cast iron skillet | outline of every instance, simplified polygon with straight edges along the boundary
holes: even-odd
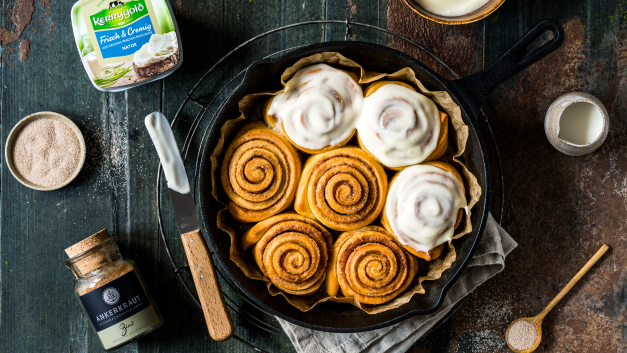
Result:
[[[564,31],[558,23],[552,20],[544,20],[538,24],[492,65],[480,72],[462,79],[451,81],[443,78],[415,59],[384,46],[361,42],[330,42],[316,44],[301,48],[279,58],[260,60],[249,66],[242,82],[211,123],[201,162],[199,184],[199,194],[201,214],[208,240],[219,261],[238,288],[265,311],[298,325],[318,330],[334,332],[359,332],[385,327],[412,316],[432,313],[440,307],[447,292],[472,258],[483,232],[488,214],[490,194],[490,176],[489,163],[483,139],[478,130],[478,115],[482,104],[490,92],[503,82],[560,47],[564,40]],[[414,295],[410,302],[395,309],[374,315],[370,315],[348,304],[323,303],[304,313],[291,306],[282,296],[270,296],[263,282],[247,278],[229,258],[230,236],[217,228],[216,220],[217,212],[224,207],[211,196],[210,156],[220,137],[220,129],[226,120],[239,116],[237,103],[247,94],[280,89],[279,78],[283,71],[302,58],[320,52],[338,52],[370,70],[391,73],[406,67],[412,68],[421,82],[431,91],[447,91],[461,108],[464,121],[470,126],[468,142],[462,160],[479,181],[483,192],[480,200],[473,209],[471,219],[473,231],[454,242],[457,253],[457,259],[449,270],[445,271],[439,280],[425,282],[425,295]],[[553,32],[553,38],[528,56],[525,49],[547,30]]]

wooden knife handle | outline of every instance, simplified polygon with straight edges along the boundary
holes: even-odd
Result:
[[[217,341],[223,341],[229,338],[233,335],[234,328],[227,308],[222,295],[215,268],[207,246],[199,230],[195,230],[181,235],[190,268],[205,318],[211,337]]]

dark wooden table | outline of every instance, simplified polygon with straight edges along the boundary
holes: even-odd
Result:
[[[554,18],[564,25],[568,39],[560,50],[504,84],[491,95],[486,108],[503,160],[506,199],[503,226],[520,244],[507,260],[505,271],[475,291],[450,320],[416,344],[411,352],[507,352],[503,333],[513,318],[536,315],[604,242],[613,248],[545,320],[543,342],[537,352],[625,352],[627,348],[627,235],[627,103],[627,31],[625,27],[627,0],[509,0],[488,19],[469,25],[450,27],[428,22],[410,11],[401,0],[249,0],[171,1],[182,34],[185,57],[183,66],[169,78],[120,93],[107,94],[94,90],[84,73],[75,46],[70,23],[71,0],[11,0],[2,2],[2,147],[13,124],[28,114],[46,110],[58,112],[74,120],[85,134],[89,152],[87,164],[76,181],[59,191],[37,192],[20,185],[10,174],[3,161],[1,179],[0,352],[96,352],[101,349],[72,292],[75,281],[70,271],[63,266],[63,249],[105,227],[118,237],[124,255],[136,260],[167,322],[155,333],[123,348],[119,352],[246,352],[252,350],[236,340],[216,344],[209,338],[201,313],[176,278],[158,234],[154,190],[157,156],[143,125],[143,116],[157,109],[172,117],[190,88],[209,67],[232,48],[255,35],[281,25],[314,19],[346,19],[382,26],[409,37],[435,53],[461,75],[471,74],[490,64],[534,24],[544,18]],[[611,115],[611,128],[606,142],[598,151],[583,157],[568,157],[553,149],[543,133],[544,114],[553,99],[570,91],[585,91],[602,99]],[[343,27],[317,27],[263,41],[251,54],[275,51],[289,46],[343,37]],[[273,353],[294,350],[286,336],[258,330],[245,319],[235,315],[237,335]],[[352,39],[381,41],[420,58],[442,73],[432,60],[407,45],[380,35],[355,30]],[[176,261],[184,264],[184,257],[170,213],[165,212],[166,229]]]

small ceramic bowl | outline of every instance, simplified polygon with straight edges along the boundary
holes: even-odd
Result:
[[[5,147],[5,157],[7,165],[12,175],[21,183],[29,188],[41,191],[49,191],[58,189],[68,184],[75,179],[81,170],[84,164],[86,156],[86,145],[82,133],[76,124],[66,117],[58,113],[45,111],[32,114],[19,121],[13,128],[8,135]],[[81,152],[79,163],[76,169],[68,179],[58,184],[50,186],[43,186],[32,183],[19,174],[13,163],[12,152],[15,139],[21,130],[29,123],[41,119],[53,119],[64,123],[74,131],[79,141]]]
[[[404,0],[405,3],[414,11],[423,17],[438,23],[449,25],[455,25],[466,24],[478,21],[488,16],[497,10],[506,0],[490,0],[484,5],[478,9],[470,13],[464,15],[448,17],[432,13],[423,8],[418,2],[417,0]]]
[[[573,156],[579,156],[591,153],[602,145],[608,135],[609,127],[609,116],[607,111],[602,102],[595,97],[589,94],[581,92],[573,92],[561,96],[553,102],[546,113],[544,126],[547,137],[552,145],[561,152]],[[602,126],[601,131],[597,137],[589,143],[585,144],[576,144],[560,138],[560,122],[563,114],[566,109],[573,104],[580,102],[594,104],[601,114],[602,120]]]

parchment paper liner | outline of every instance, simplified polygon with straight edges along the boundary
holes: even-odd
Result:
[[[281,294],[291,304],[301,311],[306,312],[318,304],[327,301],[351,304],[370,314],[375,314],[396,308],[408,302],[414,294],[425,294],[422,282],[439,279],[444,271],[450,268],[457,256],[453,244],[449,241],[448,248],[439,259],[429,262],[419,259],[420,267],[419,274],[406,291],[389,302],[378,305],[363,305],[353,298],[341,297],[331,297],[326,294],[324,285],[314,294],[307,296],[296,296],[280,291],[261,273],[251,255],[241,249],[239,239],[242,233],[255,224],[241,224],[234,221],[226,208],[229,199],[224,195],[219,175],[224,149],[235,135],[239,127],[248,122],[262,119],[261,107],[267,96],[279,94],[280,90],[275,92],[261,92],[245,96],[238,104],[241,115],[237,118],[226,121],[220,130],[221,136],[211,157],[212,196],[226,207],[218,212],[217,227],[229,234],[231,238],[230,258],[249,278],[265,281],[271,295]],[[449,131],[449,146],[446,154],[440,161],[453,161],[461,167],[465,183],[468,201],[468,211],[464,216],[462,223],[455,232],[454,240],[471,232],[470,210],[478,201],[481,194],[481,188],[476,179],[458,158],[464,152],[468,136],[468,127],[462,120],[460,109],[446,91],[428,91],[416,77],[412,69],[405,68],[392,74],[387,74],[368,71],[355,62],[336,52],[323,52],[301,59],[282,73],[281,80],[283,86],[301,68],[320,63],[325,63],[335,67],[355,72],[360,78],[359,83],[365,85],[380,80],[394,80],[408,83],[435,102],[441,110],[449,115],[452,127]],[[340,232],[331,231],[335,240]]]

